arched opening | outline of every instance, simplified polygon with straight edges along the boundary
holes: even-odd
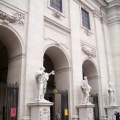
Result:
[[[0,82],[5,82],[6,84],[7,80],[7,76],[8,66],[8,52],[4,44],[0,41]]]
[[[0,82],[7,83],[7,79],[8,67],[8,53],[6,48],[4,44],[0,41]],[[0,120],[3,120],[3,115],[5,110],[4,106],[6,106],[6,101],[5,103],[6,99],[6,95],[5,92],[6,94],[6,89],[2,88],[0,88]]]
[[[22,67],[21,61],[22,49],[20,41],[14,32],[6,27],[0,25],[0,120],[11,120],[10,115],[10,110],[13,106],[17,111],[18,105],[18,94],[16,90],[17,90],[18,90],[16,85],[16,89],[14,87],[10,86],[10,83],[13,84],[17,82],[18,83],[20,83],[21,77],[20,72],[21,74],[21,65]],[[16,115],[15,120],[17,117]],[[7,85],[8,83],[9,85],[9,86]],[[18,111],[17,112],[18,114]]]
[[[96,67],[92,61],[90,60],[85,60],[83,63],[82,67],[83,73],[83,77],[86,76],[88,80],[88,84],[91,86],[90,97],[90,102],[94,104],[95,104],[94,112],[95,112],[94,116],[95,120],[99,120],[99,110],[98,95],[98,75]]]
[[[46,72],[50,73],[53,69],[55,72],[55,76],[51,76],[48,82],[48,86],[47,88],[48,94],[47,94],[49,97],[47,99],[52,102],[54,102],[53,108],[52,106],[51,109],[51,120],[56,120],[56,116],[55,115],[58,109],[62,110],[61,111],[61,119],[63,120],[65,119],[64,112],[65,109],[68,109],[68,96],[65,97],[65,95],[68,95],[66,89],[67,91],[69,87],[68,82],[69,84],[68,80],[69,80],[68,76],[69,70],[69,66],[67,58],[63,51],[60,48],[54,46],[50,47],[45,51],[44,58],[44,67],[46,68]],[[54,89],[56,89],[59,91],[55,93],[53,93]],[[63,94],[62,92],[63,90]],[[62,105],[61,103],[62,101]]]

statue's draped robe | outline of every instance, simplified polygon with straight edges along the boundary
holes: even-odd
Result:
[[[84,94],[83,101],[83,103],[88,103],[89,101],[89,93],[91,89],[91,88],[86,80],[84,80],[81,82],[81,86]]]
[[[114,92],[112,88],[110,88],[108,89],[109,95],[109,103],[110,105],[114,105]]]

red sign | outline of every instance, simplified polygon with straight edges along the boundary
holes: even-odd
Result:
[[[12,117],[16,117],[16,108],[11,108],[10,115]]]

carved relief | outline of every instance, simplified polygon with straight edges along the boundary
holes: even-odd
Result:
[[[53,13],[54,17],[55,17],[60,19],[61,15],[58,11],[54,10],[53,9]]]
[[[94,48],[92,48],[88,46],[83,43],[81,45],[81,49],[87,56],[91,58],[92,57],[96,57],[96,49]]]
[[[4,22],[8,24],[9,23],[18,23],[18,24],[23,26],[24,24],[23,20],[25,19],[25,15],[21,13],[14,13],[13,15],[9,15],[9,14],[1,10],[0,11],[0,19],[4,20]]]
[[[40,110],[40,120],[50,120],[50,111],[46,109],[42,109],[44,110]]]
[[[85,32],[87,36],[91,36],[89,29],[85,29],[84,34]]]
[[[88,108],[87,110],[87,114],[88,120],[94,120],[93,115],[93,109],[92,108]]]

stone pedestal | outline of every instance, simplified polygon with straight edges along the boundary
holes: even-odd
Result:
[[[104,108],[108,110],[107,111],[108,120],[114,120],[115,119],[115,115],[114,114],[116,110],[117,112],[117,110],[120,106],[114,105],[116,106],[108,106]]]
[[[31,120],[50,120],[50,107],[51,105],[52,107],[53,103],[46,100],[42,101],[36,101],[28,103],[28,106],[32,107],[31,108]]]
[[[95,106],[96,105],[89,103],[91,104],[80,104],[76,106],[79,110],[79,120],[90,120],[88,119],[93,120],[94,120],[94,114],[93,109]]]

